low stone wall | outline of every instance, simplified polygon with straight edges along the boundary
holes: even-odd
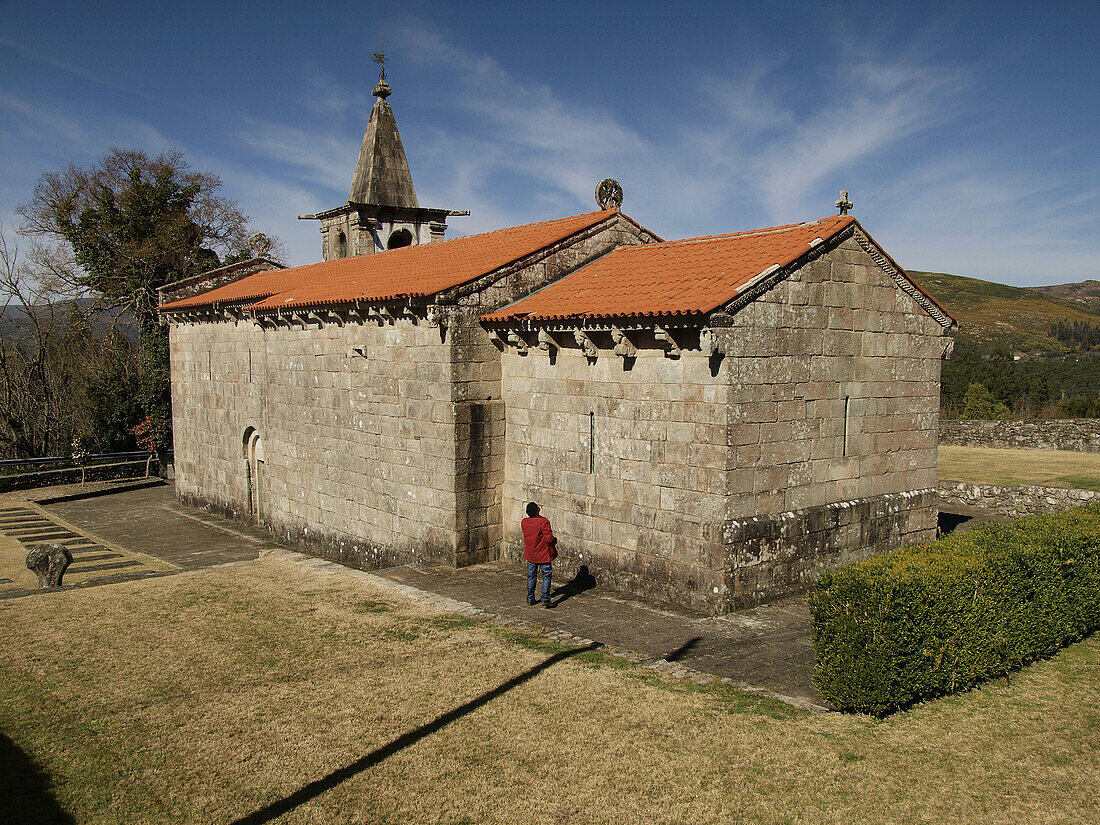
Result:
[[[146,477],[147,471],[153,476],[158,470],[156,458],[149,464],[144,459],[137,461],[131,461],[112,464],[86,466],[83,475],[80,467],[22,473],[8,476],[0,476],[0,492],[4,492],[94,481],[105,481]]]
[[[1060,511],[1095,501],[1100,501],[1100,492],[1085,490],[1030,486],[998,486],[949,481],[940,482],[938,489],[941,508],[952,507],[981,508],[1014,518]]]
[[[908,544],[936,538],[936,490],[924,489],[830,504],[792,512],[728,522],[725,528],[725,539],[729,547],[726,563],[724,612],[748,607],[807,590],[822,572]]]
[[[1060,450],[1084,452],[1100,452],[1100,419],[1077,419],[1030,421],[941,420],[939,427],[940,443],[950,445],[997,448]]]

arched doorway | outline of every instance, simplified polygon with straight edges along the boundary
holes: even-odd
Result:
[[[260,433],[253,427],[248,427],[245,431],[243,438],[243,454],[246,474],[248,511],[251,520],[257,524],[263,524],[263,504],[262,500],[263,474],[265,461],[263,443]]]

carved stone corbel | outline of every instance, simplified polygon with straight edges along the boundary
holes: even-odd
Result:
[[[682,349],[669,331],[657,325],[654,329],[654,336],[657,341],[664,346],[666,357],[675,358],[679,358],[682,353]]]
[[[612,326],[611,333],[612,339],[614,343],[614,353],[621,357],[628,358],[635,357],[637,352],[636,348],[621,329]]]
[[[594,341],[581,329],[575,329],[574,336],[576,342],[588,359],[595,360],[598,356],[598,348]]]
[[[538,348],[543,351],[550,352],[558,348],[557,342],[554,339],[545,329],[540,329],[538,333]]]
[[[436,304],[432,304],[427,306],[426,315],[426,320],[431,327],[446,329],[450,324],[449,315],[445,309]]]
[[[516,349],[520,355],[526,355],[529,347],[526,341],[513,331],[507,331],[507,342]]]
[[[722,354],[722,344],[717,334],[711,329],[705,328],[700,331],[700,349],[709,356],[713,356],[718,354]]]

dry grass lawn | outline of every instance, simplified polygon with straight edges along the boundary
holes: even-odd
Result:
[[[1035,485],[1094,490],[1100,490],[1100,454],[1044,450],[998,449],[940,445],[938,454],[940,479],[995,485]]]
[[[1100,642],[1095,636],[1005,681],[881,720],[835,714],[812,715],[724,688],[699,688],[590,652],[569,656],[549,642],[443,614],[357,579],[267,558],[245,565],[0,603],[0,729],[50,777],[59,806],[80,823],[224,822],[383,823],[613,823],[1094,822],[1100,795]],[[28,782],[14,780],[11,764],[0,767],[0,810],[27,811]],[[487,701],[466,704],[500,687]]]

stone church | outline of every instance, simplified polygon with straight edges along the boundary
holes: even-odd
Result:
[[[444,241],[447,218],[462,212],[420,207],[383,79],[378,86],[347,203],[316,215],[322,236],[322,262],[289,269],[259,258],[164,288],[160,310],[170,330],[176,486],[181,500],[256,522],[318,555],[365,568],[412,562],[455,567],[520,555],[522,507],[536,500],[554,524],[566,576],[584,564],[601,585],[717,614],[806,588],[820,570],[935,535],[937,429],[940,366],[956,324],[846,212],[810,222],[667,242],[621,211],[622,190],[611,180],[600,184],[596,211]]]

